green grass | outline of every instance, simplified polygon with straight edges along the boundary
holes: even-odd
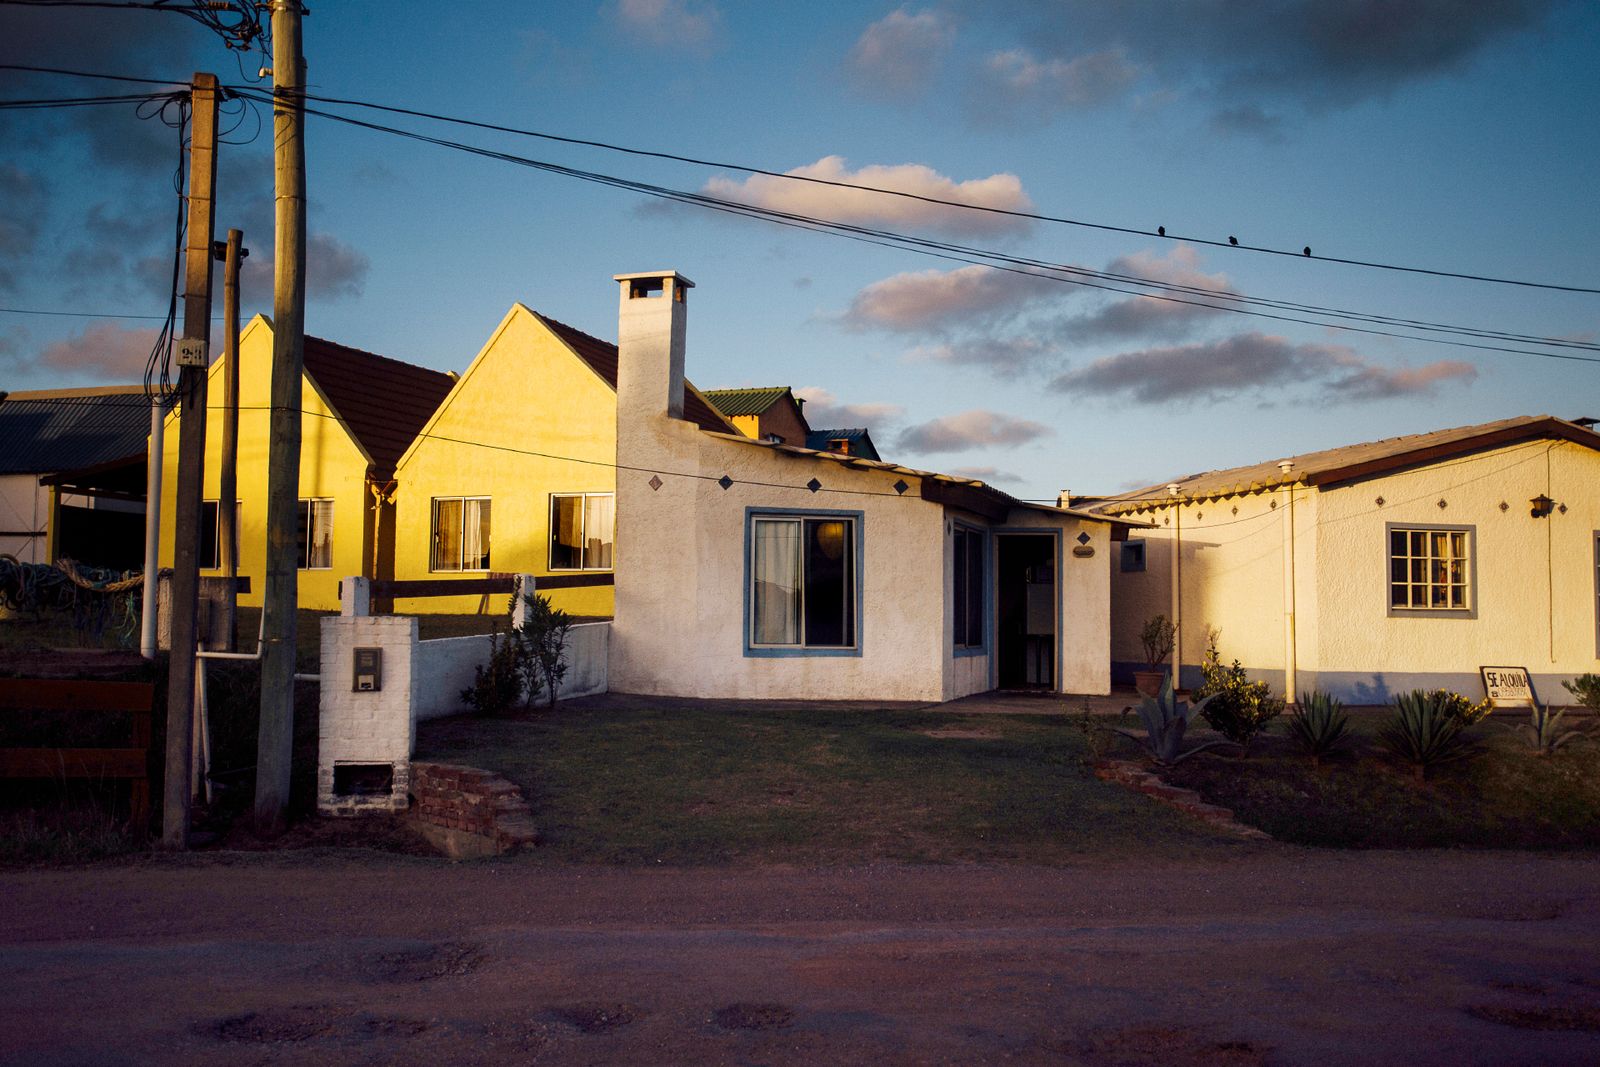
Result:
[[[1205,754],[1178,766],[1168,777],[1176,784],[1198,789],[1207,800],[1232,808],[1240,819],[1284,841],[1315,846],[1358,848],[1466,847],[1487,848],[1582,849],[1600,847],[1600,740],[1595,735],[1572,742],[1550,758],[1534,757],[1525,742],[1504,726],[1526,718],[1499,716],[1470,729],[1481,748],[1477,757],[1439,767],[1423,783],[1376,742],[1376,731],[1389,718],[1386,711],[1362,711],[1351,714],[1354,738],[1315,769],[1279,726],[1258,741],[1248,760]]]
[[[523,787],[544,838],[537,857],[564,862],[711,864],[734,862],[853,863],[884,859],[914,862],[1020,861],[1053,863],[1088,854],[1213,852],[1241,846],[1194,821],[1091,775],[1082,736],[1062,717],[1006,715],[960,716],[921,710],[841,710],[820,707],[613,697],[561,710],[502,719],[454,718],[420,724],[417,758],[459,762],[495,770]],[[991,736],[934,738],[927,732],[955,730]]]

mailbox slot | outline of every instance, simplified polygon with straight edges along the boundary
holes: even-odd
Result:
[[[382,648],[354,648],[353,692],[375,692],[382,690]]]

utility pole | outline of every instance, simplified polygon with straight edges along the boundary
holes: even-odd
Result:
[[[254,816],[257,832],[271,835],[281,831],[290,788],[294,717],[294,679],[296,650],[298,481],[301,439],[301,403],[304,338],[306,187],[303,129],[304,62],[301,33],[302,9],[299,0],[272,0],[275,172],[275,236],[273,350],[267,504],[267,536],[264,587],[261,693]]]
[[[230,228],[226,244],[219,249],[224,265],[224,320],[225,398],[218,512],[219,521],[218,536],[219,552],[228,585],[224,600],[224,631],[227,651],[235,651],[236,637],[238,557],[237,468],[239,400],[239,273],[242,259],[249,254],[242,246],[242,231]]]
[[[180,426],[179,457],[174,524],[175,541],[172,598],[162,842],[167,848],[186,848],[190,817],[198,594],[198,545],[202,515],[207,407],[207,360],[210,334],[218,85],[216,75],[196,72],[192,81],[183,337],[178,343]]]

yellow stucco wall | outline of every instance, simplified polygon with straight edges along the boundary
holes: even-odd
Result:
[[[395,577],[399,579],[478,577],[482,574],[431,573],[432,501],[435,497],[484,496],[491,498],[490,570],[497,573],[548,574],[550,494],[614,491],[616,407],[614,391],[525,307],[514,305],[397,469]],[[399,599],[396,611],[431,613],[503,612],[503,598],[462,597]],[[575,615],[612,615],[613,589],[603,588],[552,591],[552,604]]]
[[[363,574],[363,546],[369,500],[365,485],[368,461],[308,379],[303,379],[302,434],[299,498],[333,498],[333,566],[325,570],[301,570],[299,576],[299,607],[326,610],[338,608],[337,582],[343,577]],[[242,605],[261,605],[264,570],[272,331],[267,320],[258,315],[242,330],[240,344],[240,404],[237,471],[239,522],[240,574],[251,578],[251,592],[239,598]],[[208,378],[207,451],[203,496],[208,500],[219,499],[224,399],[223,359],[214,360]],[[177,413],[165,420],[160,557],[163,566],[172,566],[179,438]],[[201,574],[220,574],[214,570],[202,570]]]

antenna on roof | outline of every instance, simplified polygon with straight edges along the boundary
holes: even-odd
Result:
[[[1582,427],[1591,429],[1598,423],[1600,423],[1600,418],[1590,417],[1580,417],[1569,420],[1574,424]],[[3,399],[4,394],[0,392],[0,399]]]

